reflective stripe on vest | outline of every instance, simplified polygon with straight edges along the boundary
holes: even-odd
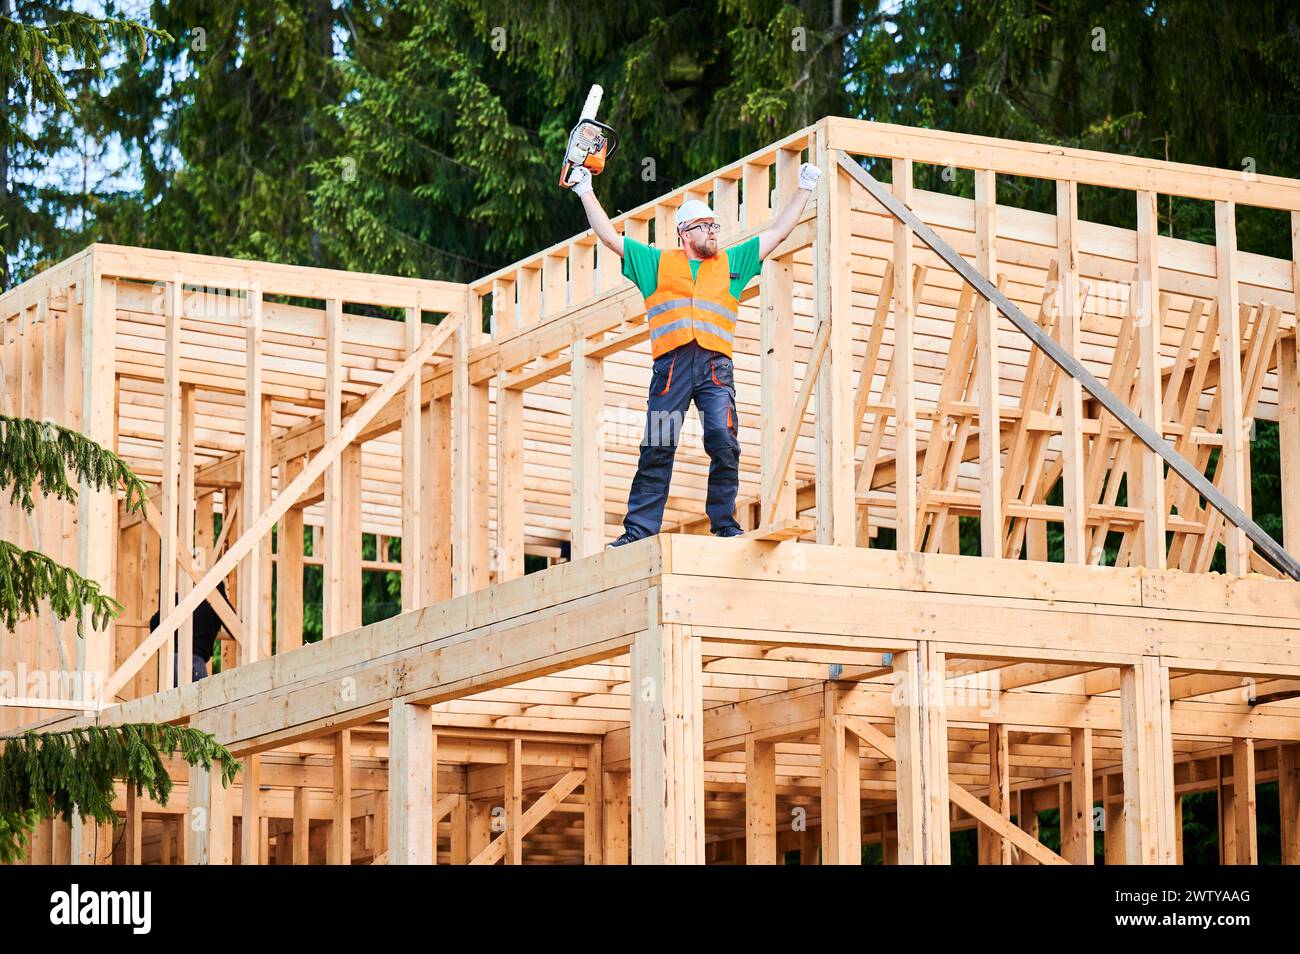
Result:
[[[650,328],[653,358],[657,358],[692,340],[697,340],[701,346],[731,356],[739,304],[730,292],[730,279],[727,260],[721,255],[701,261],[698,277],[692,280],[689,261],[681,249],[661,252],[657,285],[654,293],[646,298],[646,317]]]

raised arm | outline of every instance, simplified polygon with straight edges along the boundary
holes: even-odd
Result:
[[[607,247],[622,258],[624,251],[624,239],[615,229],[593,192],[590,173],[586,168],[576,167],[570,174],[570,180],[573,184],[572,191],[580,197],[590,225],[598,239]]]
[[[810,163],[803,163],[799,169],[799,184],[795,194],[778,215],[769,228],[759,234],[759,259],[764,259],[781,244],[793,229],[804,209],[821,173],[818,168]]]

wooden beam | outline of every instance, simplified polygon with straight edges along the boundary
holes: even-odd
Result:
[[[602,829],[604,820],[604,799],[602,790],[604,781],[602,745],[599,741],[588,746],[587,769],[583,787],[583,839],[584,865],[603,865],[605,841]]]
[[[469,799],[464,795],[456,795],[456,802],[451,814],[450,859],[451,865],[466,865],[469,861]]]
[[[814,533],[816,529],[815,521],[807,517],[797,517],[770,524],[765,524],[746,532],[744,536],[751,539],[772,542],[791,540]]]
[[[143,793],[138,793],[135,785],[126,782],[126,810],[124,818],[124,860],[127,865],[139,865],[143,863]],[[32,832],[33,837],[28,853],[28,861],[34,863],[38,860],[36,840],[37,830]]]
[[[1061,396],[1062,430],[1061,434],[1064,558],[1066,563],[1089,563],[1086,552],[1084,478],[1082,386],[1076,377],[1064,375]],[[1056,214],[1059,297],[1057,330],[1059,342],[1064,350],[1077,358],[1081,351],[1082,312],[1079,291],[1077,185],[1074,181],[1062,180],[1057,182],[1057,210]]]
[[[308,865],[310,858],[310,820],[308,810],[307,788],[298,784],[293,790],[292,851],[292,864],[297,865]]]
[[[496,394],[497,431],[496,456],[497,556],[496,564],[498,583],[524,575],[525,494],[524,445],[524,395],[522,391],[498,386]]]
[[[181,276],[177,275],[174,281],[167,283],[164,338],[163,437],[160,452],[162,459],[160,554],[161,577],[159,599],[160,618],[168,614],[178,603],[179,580],[178,565],[180,544],[178,535],[181,443],[180,328],[181,298],[183,291]],[[157,685],[160,690],[176,685],[176,669],[173,657],[173,643],[169,641],[159,648]]]
[[[1067,846],[1062,838],[1063,854],[1073,865],[1090,865],[1094,863],[1093,794],[1094,765],[1093,760],[1093,739],[1091,727],[1079,727],[1070,729],[1071,766],[1070,797],[1072,814],[1071,825],[1071,838]]]
[[[568,303],[567,256],[553,253],[544,255],[541,268],[542,280],[542,294],[541,317],[549,317],[565,309]]]
[[[263,495],[263,470],[270,465],[264,458],[264,444],[262,430],[263,359],[262,350],[263,328],[263,303],[260,287],[248,292],[248,313],[246,329],[244,441],[241,499],[242,503],[241,531],[246,534],[256,523],[268,502]],[[241,618],[245,624],[246,639],[242,649],[241,664],[255,662],[265,657],[270,643],[270,634],[263,631],[261,613],[263,587],[270,586],[270,581],[263,578],[262,546],[260,542],[240,563],[238,585]],[[337,310],[330,315],[327,335],[337,349],[341,334],[342,315]],[[330,419],[335,434],[338,429],[338,414],[342,396],[336,391],[337,401]],[[337,389],[340,380],[336,372],[332,385]],[[329,587],[327,583],[326,607],[329,607]],[[335,635],[326,625],[326,635]]]
[[[580,770],[571,770],[565,774],[524,812],[513,827],[508,824],[505,832],[480,851],[469,863],[473,865],[489,865],[505,860],[508,864],[507,854],[511,849],[510,831],[518,832],[512,841],[522,845],[522,839],[584,782],[586,773]]]
[[[358,541],[347,539],[344,521],[344,457],[352,447],[350,441],[339,449],[339,453],[325,471],[324,530],[324,554],[322,627],[323,638],[328,639],[344,632],[345,551],[349,546],[357,546]],[[333,299],[327,302],[325,362],[326,367],[325,410],[325,438],[327,445],[337,442],[342,429],[342,382],[346,372],[342,362],[343,320],[342,301]],[[249,506],[246,497],[244,503],[245,534],[257,519],[261,509]]]
[[[599,552],[604,544],[604,476],[603,421],[605,402],[604,359],[589,356],[587,352],[591,345],[579,328],[572,345],[572,398],[571,405],[572,425],[570,442],[572,489],[570,496],[571,508],[571,551],[573,559],[579,559]]]
[[[745,744],[746,764],[745,775],[746,865],[774,865],[778,862],[776,820],[776,744],[748,737]]]
[[[496,277],[492,284],[491,333],[493,337],[500,336],[504,338],[519,331],[519,324],[517,320],[515,294],[515,280],[504,277]]]
[[[423,605],[431,605],[451,597],[452,591],[452,564],[451,551],[452,529],[452,417],[450,396],[432,399],[424,408],[423,443],[422,449],[423,459],[422,470],[429,482],[428,491],[429,532],[424,540],[425,552],[421,562]]]
[[[713,178],[713,209],[722,227],[719,237],[720,243],[729,243],[733,241],[740,227],[739,179],[731,176],[721,176]],[[674,234],[665,219],[665,231],[660,231],[659,219],[656,219],[657,246],[661,248],[673,247],[669,237]],[[672,212],[672,208],[665,206],[665,212]]]
[[[859,737],[846,729],[840,703],[843,690],[832,683],[826,683],[824,690],[825,699],[820,727],[821,755],[821,801],[822,863],[830,865],[860,865],[862,855]]]
[[[344,729],[334,734],[334,749],[332,765],[333,775],[333,817],[330,831],[329,860],[330,865],[351,865],[352,778],[351,774],[352,760],[351,730]]]
[[[257,614],[257,629],[262,634],[260,651],[263,659],[269,657],[273,649],[273,634],[274,602],[272,589],[274,562],[272,534],[268,533],[260,540],[256,550],[260,555],[261,598]],[[261,420],[260,430],[262,467],[259,477],[261,488],[261,497],[265,505],[272,500],[274,482],[272,448],[274,412],[273,398],[264,392],[260,406]]]
[[[998,832],[1019,849],[1042,864],[1056,865],[1068,863],[1021,829],[993,811],[987,805],[961,786],[951,785],[950,790],[952,801],[957,807],[976,818],[980,822],[989,828]]]
[[[1160,345],[1163,317],[1160,308],[1159,258],[1158,253],[1159,230],[1156,192],[1143,190],[1137,193],[1137,248],[1138,282],[1136,293],[1136,321],[1139,354],[1138,359],[1137,405],[1142,419],[1157,433],[1162,433],[1164,424]],[[1164,569],[1166,564],[1166,524],[1168,515],[1165,500],[1164,462],[1159,456],[1141,448],[1135,448],[1141,459],[1138,467],[1129,470],[1132,499],[1139,500],[1143,510],[1141,542],[1142,565],[1156,569]]]
[[[394,699],[389,710],[389,757],[388,762],[389,796],[389,864],[424,865],[436,863],[434,848],[436,831],[433,822],[434,797],[433,780],[436,775],[436,764],[433,760],[433,734],[431,708]]]
[[[1300,744],[1284,744],[1278,746],[1278,774],[1281,827],[1281,863],[1287,865],[1300,865]]]
[[[1240,169],[1216,168],[1058,146],[1054,143],[1034,143],[895,124],[869,122],[852,118],[830,117],[828,126],[834,148],[884,158],[909,157],[921,162],[949,164],[961,168],[993,168],[1004,174],[1052,180],[1069,178],[1085,184],[1128,190],[1151,189],[1160,193],[1207,199],[1227,198],[1260,206],[1287,209],[1300,208],[1300,189],[1295,180],[1278,176],[1243,175]]]
[[[452,595],[463,595],[488,584],[487,515],[488,495],[482,492],[487,485],[487,420],[488,408],[487,385],[471,383],[469,376],[470,345],[475,335],[476,312],[456,335],[453,362],[452,402],[451,491],[452,537]]]
[[[1241,363],[1241,339],[1235,202],[1217,201],[1215,205],[1216,247],[1216,263],[1218,286],[1219,375],[1218,398],[1220,404],[1223,438],[1219,465],[1223,495],[1236,506],[1243,507],[1246,501],[1245,450],[1247,439],[1244,432]],[[1230,521],[1224,527],[1225,560],[1227,572],[1238,575],[1248,572],[1248,541],[1242,530]]]
[[[403,612],[422,606],[421,565],[425,557],[425,537],[428,531],[428,522],[425,512],[426,490],[423,469],[425,458],[423,451],[424,444],[421,375],[415,375],[406,385],[403,397],[401,452],[402,470],[401,499],[402,545],[401,599]],[[407,355],[416,352],[422,335],[422,310],[418,307],[406,309],[405,324]],[[394,855],[390,849],[390,864]]]
[[[276,609],[277,615],[276,632],[277,652],[284,652],[301,647],[303,643],[303,583],[304,529],[302,508],[290,507],[281,517],[276,541],[278,560],[276,572]],[[280,493],[302,473],[305,459],[298,457],[281,462],[279,470]]]
[[[93,256],[88,256],[82,280],[83,320],[80,329],[81,382],[80,431],[104,447],[116,449],[115,379],[116,287],[113,281],[101,278]],[[112,592],[117,534],[116,489],[98,490],[82,481],[77,496],[77,567],[82,576],[98,584],[103,592]],[[76,640],[76,668],[83,673],[108,673],[113,671],[114,628],[111,622],[95,627],[88,607],[83,609],[84,635]],[[87,826],[73,826],[73,858],[84,856],[81,840]],[[142,653],[131,675],[163,644],[161,640]],[[111,700],[123,685],[109,683],[103,697]]]
[[[626,772],[605,772],[602,788],[603,796],[603,813],[602,828],[604,843],[602,853],[606,865],[628,865],[630,856],[630,831],[631,807],[630,774]]]
[[[1289,551],[1300,551],[1300,351],[1297,347],[1300,330],[1284,336],[1279,342],[1278,401],[1279,451],[1282,486],[1281,490],[1284,543]],[[1300,211],[1292,211],[1291,217],[1292,256],[1291,271],[1293,294],[1292,314],[1300,314]]]
[[[1114,774],[1105,774],[1103,780],[1104,833],[1103,838],[1104,861],[1107,866],[1124,865],[1126,856],[1125,843],[1124,806],[1122,791],[1122,778]]]
[[[214,589],[204,598],[218,615],[223,625],[237,641],[242,642],[244,638],[244,631],[241,621],[233,608],[221,592]],[[162,515],[150,501],[145,501],[145,522],[161,537]],[[178,558],[177,564],[183,578],[188,578],[190,585],[181,587],[181,591],[186,594],[197,584],[200,578],[192,567],[187,567],[183,561]],[[211,530],[208,530],[206,549],[210,552],[220,549],[220,545],[214,546],[211,540]],[[232,514],[228,515],[232,521],[238,513],[237,506]],[[211,494],[203,499],[208,501],[206,507],[211,507]],[[223,536],[220,542],[224,542],[227,527],[223,527]],[[212,512],[208,508],[205,513],[210,517]]]
[[[913,230],[905,221],[895,220],[893,227],[893,265],[895,304],[893,372],[896,435],[895,440],[897,520],[896,527],[898,552],[915,552],[919,546],[917,503],[914,329],[917,304],[910,279],[913,273]],[[913,165],[910,159],[897,159],[892,162],[893,198],[907,208],[911,206],[913,186]],[[900,859],[902,854],[900,837]]]
[[[764,477],[764,484],[762,492],[762,506],[771,509],[778,494],[787,478],[794,455],[805,412],[813,391],[830,336],[830,323],[820,323],[817,328],[806,364],[803,378],[781,449],[773,467]]]
[[[772,482],[792,418],[794,393],[793,304],[793,254],[778,259],[770,258],[764,263],[761,281],[760,353],[761,357],[761,400],[764,411],[761,426],[761,475],[764,486]],[[795,485],[787,471],[774,486],[774,496],[761,495],[760,524],[768,525],[795,518]]]
[[[818,542],[843,546],[855,545],[856,498],[854,489],[853,366],[853,329],[851,291],[852,216],[850,183],[832,164],[823,137],[819,137],[819,161],[827,172],[818,183],[817,232],[815,268],[815,305],[817,325],[828,329],[826,352],[817,380],[816,449],[817,482],[816,487]]]
[[[181,440],[179,466],[177,541],[177,555],[183,570],[178,579],[178,595],[188,594],[195,580],[193,567],[195,548],[195,466],[196,388],[190,384],[181,387]],[[193,665],[193,617],[184,620],[179,628],[177,672],[179,686],[192,683]]]
[[[981,556],[999,558],[1004,556],[1004,517],[1001,490],[1002,483],[1000,437],[1000,367],[998,333],[998,312],[984,295],[976,296],[977,352],[976,384],[980,406],[979,425],[981,510],[980,516]],[[995,280],[998,267],[996,244],[996,173],[990,169],[979,169],[974,172],[976,193],[974,202],[977,269],[990,280]]]
[[[429,816],[428,839],[428,849],[432,857],[431,864],[437,864],[438,854],[438,834],[439,824],[444,814],[444,799],[439,798],[439,737],[435,728],[431,733],[428,749],[427,763],[430,792],[429,799],[432,809]],[[447,799],[455,801],[456,795],[448,795]],[[430,721],[432,721],[432,712],[430,712]]]
[[[506,760],[503,768],[504,808],[503,824],[505,829],[498,841],[502,843],[503,851],[502,859],[506,865],[521,865],[523,861],[522,847],[524,834],[523,821],[524,810],[522,789],[524,764],[521,737],[516,737],[506,742]]]
[[[772,214],[769,208],[771,193],[769,186],[769,164],[747,161],[743,166],[742,178],[743,184],[743,219],[740,227],[746,231],[754,229],[768,222]]]
[[[241,790],[242,801],[241,814],[240,865],[258,865],[266,863],[268,859],[262,857],[261,824],[261,755],[254,754],[244,757]]]
[[[1278,401],[1278,436],[1281,485],[1281,503],[1284,544],[1290,552],[1300,550],[1300,352],[1295,334],[1279,340]]]
[[[948,864],[951,856],[949,837],[947,739],[944,687],[944,658],[928,643],[920,643],[917,650],[894,653],[892,663],[894,671],[898,793],[898,847],[900,864]]]
[[[700,674],[700,641],[685,627],[658,621],[658,599],[651,601],[647,628],[635,637],[631,651],[631,706],[632,864],[702,864],[704,860],[704,807],[702,741],[702,704]]]
[[[336,576],[336,609],[334,620],[337,630],[325,633],[326,638],[356,629],[362,625],[362,446],[355,441],[341,451],[336,465],[339,472],[339,514],[340,528],[337,536],[341,543],[338,553]],[[330,552],[326,551],[326,568],[330,566]]]
[[[989,762],[989,791],[988,802],[990,810],[995,812],[1009,824],[1011,823],[1010,772],[1010,753],[1009,734],[1005,724],[993,723],[988,726]],[[988,864],[1008,865],[1012,864],[1012,844],[997,830],[987,828],[987,839],[989,847]]]
[[[1231,823],[1235,828],[1235,865],[1258,865],[1256,770],[1254,740],[1247,738],[1233,739],[1232,755],[1233,763],[1233,818]]]
[[[1173,835],[1172,739],[1170,729],[1168,670],[1157,657],[1145,657],[1139,664],[1121,668],[1121,706],[1123,757],[1124,813],[1123,817],[1126,864],[1173,864],[1176,852]]]
[[[210,770],[200,765],[191,765],[188,771],[188,790],[189,805],[187,835],[189,841],[186,860],[189,864],[204,865],[228,865],[232,863],[233,845],[232,821],[229,802],[231,795],[222,783],[220,768],[216,765]]]

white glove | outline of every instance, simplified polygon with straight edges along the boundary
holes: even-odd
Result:
[[[592,177],[590,172],[587,168],[580,166],[576,166],[570,172],[568,180],[574,193],[580,196],[592,191]]]
[[[814,191],[821,172],[819,168],[811,163],[804,162],[799,168],[799,183],[798,188],[803,190]]]

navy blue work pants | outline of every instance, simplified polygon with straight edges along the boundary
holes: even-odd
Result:
[[[703,428],[703,445],[710,459],[706,508],[713,532],[740,527],[733,516],[738,489],[740,449],[735,398],[734,370],[731,358],[690,341],[655,360],[649,394],[646,430],[640,448],[639,466],[631,487],[624,527],[627,535],[636,540],[659,532],[670,484],[675,455],[688,407],[694,400]]]

